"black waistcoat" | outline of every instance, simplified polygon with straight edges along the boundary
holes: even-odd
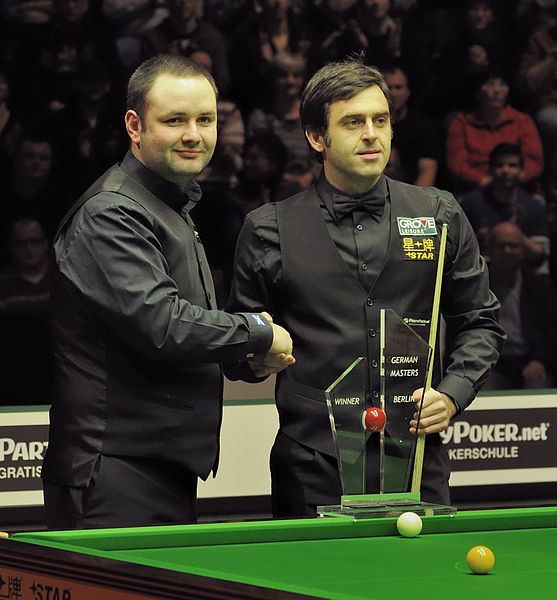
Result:
[[[331,432],[324,391],[360,355],[368,358],[370,403],[379,403],[380,313],[381,308],[392,309],[402,317],[411,316],[429,322],[433,300],[441,223],[436,223],[437,234],[434,238],[435,248],[433,260],[414,260],[406,254],[408,239],[400,233],[397,217],[420,218],[435,217],[439,211],[438,190],[419,188],[388,179],[391,207],[389,244],[384,263],[371,289],[366,290],[344,262],[328,232],[314,188],[276,205],[282,261],[283,281],[277,302],[282,312],[274,317],[292,333],[297,362],[278,376],[276,396],[282,430],[293,439],[334,457]],[[420,333],[427,341],[430,329],[427,325]],[[422,239],[412,235],[411,241]]]
[[[96,458],[100,452],[113,455],[143,457],[172,461],[205,478],[217,464],[218,440],[222,409],[222,378],[220,365],[213,363],[180,364],[148,359],[111,334],[110,327],[90,310],[85,299],[54,268],[55,326],[58,359],[57,394],[52,408],[49,447],[42,471],[46,479],[54,483],[79,486],[87,485]],[[116,165],[87,190],[67,214],[60,227],[64,228],[78,209],[90,198],[101,191],[122,194],[138,203],[151,215],[153,230],[168,264],[168,274],[176,283],[179,296],[202,308],[215,308],[213,283],[203,249],[189,218],[187,223],[173,210]]]

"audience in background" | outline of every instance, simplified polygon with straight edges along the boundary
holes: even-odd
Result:
[[[548,365],[555,362],[556,341],[555,328],[557,324],[555,318],[556,313],[555,294],[547,276],[536,276],[525,259],[524,234],[515,223],[503,222],[495,226],[491,232],[489,249],[490,257],[489,268],[490,286],[501,303],[499,321],[505,330],[507,338],[498,362],[491,372],[484,390],[503,389],[530,389],[551,387],[554,382]]]
[[[0,164],[4,164],[13,157],[14,150],[21,132],[21,124],[18,117],[13,111],[10,101],[10,83],[5,72],[0,69]]]
[[[392,177],[420,185],[436,185],[457,195],[476,230],[483,254],[490,256],[489,234],[498,223],[512,221],[522,233],[523,269],[552,274],[555,287],[557,278],[557,0],[243,0],[0,0],[0,164],[2,241],[6,242],[8,224],[31,210],[51,236],[64,207],[122,155],[127,145],[121,126],[124,110],[120,100],[129,75],[145,59],[156,52],[180,52],[209,67],[219,85],[219,141],[211,165],[200,175],[207,201],[195,216],[215,277],[220,305],[224,305],[237,231],[246,212],[262,203],[277,201],[310,185],[319,168],[312,159],[299,122],[299,92],[306,78],[329,59],[344,58],[347,52],[363,53],[367,62],[383,69],[396,100],[392,153],[385,172]],[[4,242],[0,266],[12,261]]]
[[[65,182],[61,183],[57,175],[55,167],[55,146],[48,134],[39,130],[31,130],[23,132],[17,144],[12,163],[7,171],[1,176],[2,188],[2,210],[0,214],[0,220],[4,233],[6,223],[23,214],[33,214],[37,216],[46,229],[48,236],[51,237],[55,230],[59,219],[69,199]]]
[[[497,3],[492,0],[466,0],[461,25],[451,29],[451,36],[439,60],[441,94],[446,102],[461,110],[467,108],[474,99],[471,95],[470,82],[490,72],[497,71],[510,66],[510,55],[511,40],[504,34],[504,21],[497,13]]]
[[[280,52],[272,59],[270,73],[272,74],[273,94],[272,102],[267,106],[262,106],[254,109],[247,120],[247,131],[249,135],[269,133],[277,135],[282,141],[288,150],[288,159],[281,183],[279,193],[281,199],[307,188],[313,181],[319,170],[316,166],[310,149],[300,123],[300,97],[302,88],[305,82],[307,64],[303,55]]]
[[[531,116],[508,105],[509,86],[505,77],[497,73],[483,74],[475,88],[476,96],[474,110],[458,113],[449,125],[446,143],[446,156],[448,172],[454,191],[458,195],[479,185],[485,185],[490,182],[492,177],[489,173],[489,154],[496,145],[503,142],[519,144],[524,156],[524,166],[521,177],[523,182],[531,182],[542,175],[543,165],[543,152],[540,137]]]
[[[530,98],[530,106],[543,143],[546,167],[545,172],[545,182],[553,203],[557,203],[557,23],[535,30],[529,38],[522,57],[519,74],[519,81],[522,85],[526,97]],[[557,20],[557,4],[553,8],[553,15]]]
[[[4,348],[0,369],[0,405],[26,405],[49,404],[51,400],[54,357],[50,327],[50,290],[48,274],[49,241],[40,222],[32,216],[18,218],[10,224],[7,237],[10,264],[0,270],[0,336]]]
[[[420,186],[430,186],[435,185],[440,155],[440,133],[433,122],[428,119],[419,108],[414,106],[410,103],[411,91],[407,76],[401,67],[387,67],[383,72],[394,99],[393,132],[392,148],[396,148],[399,158],[400,180]]]
[[[231,73],[231,96],[240,107],[245,117],[249,115],[255,107],[271,103],[273,91],[271,65],[274,58],[278,53],[297,53],[307,57],[311,49],[311,42],[307,35],[311,21],[293,0],[261,0],[257,2],[251,2],[252,8],[242,13],[242,20],[235,29],[228,32],[228,40],[230,48],[229,61]]]
[[[224,35],[211,24],[204,16],[204,0],[166,0],[168,16],[160,25],[146,32],[144,36],[146,58],[155,54],[164,53],[187,56],[191,53],[193,48],[203,50],[209,54],[212,62],[212,74],[221,93],[227,93],[230,81],[229,67],[227,57],[227,44]]]
[[[497,145],[491,152],[489,158],[489,170],[490,182],[484,186],[480,186],[463,197],[461,204],[478,238],[481,252],[485,256],[489,256],[489,242],[493,228],[500,223],[506,221],[515,223],[523,235],[522,246],[525,260],[534,267],[539,267],[549,254],[548,222],[545,205],[540,199],[530,194],[520,183],[521,176],[524,166],[524,158],[520,146],[515,144],[503,143]]]

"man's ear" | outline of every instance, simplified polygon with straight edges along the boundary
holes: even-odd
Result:
[[[305,134],[307,139],[313,149],[318,152],[323,152],[325,149],[325,145],[324,141],[323,136],[312,131],[306,129]]]
[[[139,145],[140,139],[140,135],[142,131],[142,125],[141,120],[138,114],[133,110],[128,110],[125,115],[125,120],[126,130],[132,142]]]

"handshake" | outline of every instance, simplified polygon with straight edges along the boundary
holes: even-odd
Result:
[[[260,313],[270,322],[273,330],[273,342],[267,354],[261,363],[253,361],[248,362],[253,373],[257,377],[264,377],[274,373],[278,373],[296,362],[294,356],[292,355],[293,345],[290,334],[282,327],[274,323],[270,314],[266,312]]]

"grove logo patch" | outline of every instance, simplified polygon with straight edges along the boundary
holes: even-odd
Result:
[[[433,235],[437,235],[434,217],[397,217],[398,230],[400,235],[414,236]]]

